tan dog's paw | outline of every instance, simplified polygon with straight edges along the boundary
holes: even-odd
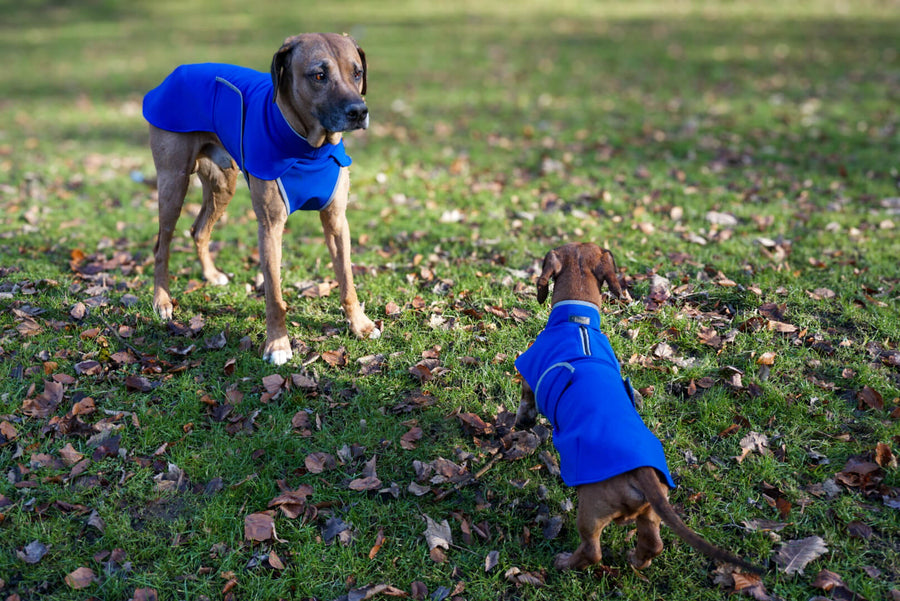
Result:
[[[158,291],[154,296],[152,305],[157,315],[163,320],[167,321],[173,318],[174,310],[174,305],[169,295],[163,291]]]
[[[292,358],[293,354],[289,341],[285,339],[270,343],[267,343],[263,355],[263,360],[277,366],[285,364]]]
[[[557,569],[562,571],[572,569],[571,563],[572,553],[564,552],[556,555],[554,559],[554,567]]]
[[[358,338],[363,339],[370,339],[374,340],[380,338],[382,332],[373,321],[364,315],[362,319],[355,320],[348,320],[349,322],[351,332]]]
[[[229,277],[225,274],[218,270],[214,270],[204,274],[204,279],[212,285],[219,286],[223,286],[229,284]]]

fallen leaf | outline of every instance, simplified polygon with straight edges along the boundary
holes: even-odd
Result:
[[[810,563],[828,551],[823,539],[817,536],[812,536],[803,539],[785,542],[775,556],[775,563],[785,574],[803,574],[803,569]]]
[[[7,421],[2,421],[0,424],[0,445],[2,445],[17,438],[18,434],[16,428],[12,424]]]
[[[379,528],[378,533],[377,531],[375,542],[369,552],[368,557],[371,561],[375,557],[382,547],[386,539],[385,538],[383,528]]]
[[[278,374],[271,374],[262,378],[262,382],[264,387],[269,394],[274,396],[280,392],[285,382],[285,378]]]
[[[306,469],[311,473],[317,474],[335,468],[337,464],[335,457],[329,453],[321,452],[315,452],[308,455],[307,456],[304,461]]]
[[[352,542],[352,526],[338,517],[329,517],[325,523],[323,533],[323,538],[326,544],[332,544],[336,537],[340,545],[347,546]]]
[[[745,520],[742,522],[745,528],[749,531],[777,532],[789,525],[785,522],[761,519],[753,519],[751,520]]]
[[[35,540],[25,546],[22,551],[15,551],[18,558],[28,564],[36,564],[45,556],[48,551],[48,547],[39,541]]]
[[[851,537],[866,540],[870,540],[873,535],[873,530],[869,525],[857,520],[853,520],[846,525],[847,532]]]
[[[273,549],[269,553],[267,558],[269,566],[276,570],[284,570],[285,567],[279,556],[278,556]]]
[[[813,587],[821,589],[827,592],[831,591],[836,588],[846,588],[846,585],[839,574],[823,568],[817,575],[812,584]]]
[[[381,373],[382,368],[387,358],[382,354],[376,354],[374,355],[370,355],[357,359],[357,363],[361,365],[359,376],[365,376]]]
[[[889,445],[880,442],[876,444],[875,460],[878,465],[884,468],[895,468],[898,466],[898,462],[897,458],[892,451]]]
[[[246,516],[244,522],[245,531],[244,536],[245,540],[263,542],[272,539],[278,539],[275,532],[274,515],[274,511],[267,511],[250,514]]]
[[[306,513],[307,507],[307,497],[314,492],[311,486],[303,484],[297,490],[284,492],[273,499],[268,504],[269,508],[278,507],[287,518],[294,519]]]
[[[36,418],[43,418],[48,416],[55,411],[59,403],[62,399],[64,390],[62,385],[54,381],[44,381],[44,391],[37,397],[23,401],[22,410],[26,415]]]
[[[84,589],[91,585],[95,577],[94,573],[90,568],[84,567],[80,567],[65,576],[65,583],[71,588],[77,590]]]
[[[536,572],[524,572],[517,567],[511,567],[504,574],[505,579],[516,586],[527,585],[537,586],[539,587],[545,584],[544,576],[540,573]]]
[[[735,591],[745,595],[749,596],[758,601],[775,601],[778,599],[770,595],[766,590],[763,580],[758,575],[733,572],[732,577]]]
[[[158,594],[156,590],[149,588],[140,588],[136,589],[132,597],[132,601],[158,601]]]
[[[760,365],[772,366],[776,357],[776,353],[770,351],[761,354],[757,359],[757,364]]]
[[[439,523],[431,519],[428,515],[424,515],[426,522],[426,529],[424,533],[429,550],[436,548],[441,548],[449,550],[452,540],[452,533],[448,522],[446,519]]]
[[[359,492],[377,489],[382,486],[382,481],[376,477],[365,477],[361,478],[358,478],[351,481],[348,486],[349,489]]]
[[[346,351],[344,347],[338,348],[340,349],[321,352],[322,359],[332,367],[344,367],[347,362]]]
[[[423,431],[420,427],[416,426],[401,436],[400,445],[404,450],[414,450],[416,446],[415,442],[421,439],[423,435]]]
[[[489,572],[497,566],[499,562],[499,552],[495,550],[491,550],[487,555],[484,562],[484,568],[485,572]]]
[[[755,451],[761,454],[765,454],[768,450],[768,437],[765,435],[751,430],[751,432],[740,440],[740,446],[742,450],[741,455],[734,457],[740,464],[751,452]]]
[[[493,433],[493,427],[487,423],[476,414],[466,412],[464,413],[458,413],[457,416],[467,434],[475,436],[489,435],[489,434]]]
[[[884,403],[882,395],[877,391],[866,385],[863,389],[857,392],[858,409],[864,409],[867,407],[874,409],[881,410],[884,408]]]

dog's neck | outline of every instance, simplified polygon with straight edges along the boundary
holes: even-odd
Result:
[[[561,306],[570,305],[578,305],[587,306],[593,308],[599,312],[600,308],[598,304],[590,301],[570,299],[564,299],[552,303],[551,310]]]

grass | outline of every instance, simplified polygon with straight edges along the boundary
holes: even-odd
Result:
[[[867,599],[897,597],[900,562],[897,466],[883,453],[872,489],[830,484],[853,456],[874,460],[878,446],[900,453],[898,369],[888,356],[900,340],[897,218],[900,72],[895,40],[900,11],[894,2],[536,2],[393,3],[333,2],[306,9],[285,1],[260,4],[92,1],[73,5],[34,0],[4,9],[0,46],[7,61],[0,78],[0,422],[7,424],[0,448],[0,594],[27,599],[130,599],[138,588],[154,588],[162,599],[335,599],[383,582],[410,593],[418,580],[434,598],[497,599],[720,599],[735,588],[716,584],[713,565],[664,530],[667,550],[641,575],[626,568],[630,528],[613,526],[604,533],[604,570],[558,574],[552,556],[575,546],[574,493],[547,472],[537,454],[493,464],[478,481],[442,497],[408,493],[417,462],[451,459],[474,473],[491,458],[455,415],[472,411],[488,422],[518,403],[513,361],[541,329],[549,308],[536,303],[531,282],[546,250],[568,241],[591,240],[613,249],[636,302],[605,305],[605,327],[630,379],[646,395],[642,415],[663,442],[678,486],[671,497],[689,524],[715,543],[769,567],[764,594],[798,601],[828,593],[813,586],[821,569],[838,573],[851,591]],[[234,62],[264,70],[283,37],[312,30],[349,31],[367,51],[372,128],[345,137],[354,162],[350,218],[359,291],[371,316],[386,323],[382,339],[362,342],[348,336],[336,296],[306,298],[294,283],[332,278],[317,218],[299,213],[290,219],[283,266],[291,335],[314,355],[344,349],[346,365],[296,361],[277,369],[261,361],[264,301],[255,290],[255,226],[246,187],[241,188],[215,235],[218,265],[234,279],[224,288],[203,287],[183,218],[171,262],[180,324],[202,316],[202,330],[190,337],[159,323],[150,307],[155,214],[154,194],[133,175],[153,173],[139,101],[177,63],[207,61]],[[278,541],[244,541],[244,518],[279,495],[279,481],[290,490],[308,484],[319,513],[306,520],[274,516]],[[773,558],[784,542],[820,536],[829,550],[792,577],[776,567]],[[67,443],[90,459],[104,431],[121,438],[118,452],[91,460],[81,475],[34,457],[59,457]],[[450,523],[454,543],[442,564],[429,558],[423,515]],[[45,417],[28,417],[22,405],[64,375],[60,406]],[[314,474],[304,467],[308,453],[365,447],[335,470]],[[396,482],[399,497],[348,488],[373,456],[384,487]],[[293,387],[268,400],[263,377],[301,373],[316,378],[315,390]],[[408,372],[430,350],[447,371],[423,384]],[[645,304],[654,273],[671,281],[671,299],[656,310]],[[87,396],[96,404],[81,430],[65,433],[66,414]],[[796,332],[774,332],[759,315],[764,303],[776,303]],[[735,461],[750,431],[768,436],[768,451]],[[326,542],[328,518],[351,524],[352,543]],[[80,566],[97,576],[86,589],[74,591],[63,579]],[[407,413],[395,409],[420,388],[435,402]],[[48,548],[36,564],[17,557],[33,540]],[[359,358],[383,354],[380,372],[362,376]],[[400,438],[415,424],[424,432],[414,449],[403,449]],[[544,586],[511,582],[513,567],[542,579]],[[300,409],[312,416],[309,437],[291,426]],[[785,523],[777,533],[746,528],[751,519]],[[857,400],[867,386],[882,396],[880,410]],[[563,516],[559,537],[544,537],[545,519]],[[728,340],[717,349],[700,340],[703,327]],[[710,211],[731,214],[737,222],[718,226],[706,217]],[[272,550],[284,562],[283,571],[259,563]],[[756,361],[766,351],[776,355],[768,377]],[[235,406],[224,420],[210,408],[230,399]],[[113,356],[130,348],[139,362],[121,365]],[[222,333],[226,346],[208,349],[204,341]],[[86,360],[98,361],[99,373],[80,373]],[[673,347],[673,357],[657,356],[661,340]],[[485,557],[498,553],[497,567],[485,573]],[[83,320],[70,313],[78,302],[88,305]],[[380,530],[387,540],[370,559]],[[486,536],[464,530],[487,524]],[[87,523],[95,511],[103,528]]]

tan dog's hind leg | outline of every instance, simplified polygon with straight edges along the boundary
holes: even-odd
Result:
[[[198,159],[198,172],[203,188],[203,200],[202,207],[191,229],[198,257],[202,267],[204,278],[213,285],[224,285],[228,283],[228,277],[215,266],[209,251],[209,242],[214,225],[225,212],[229,203],[235,192],[239,170],[233,160],[219,146],[211,145],[202,149],[206,155]]]
[[[350,256],[351,246],[349,226],[346,217],[346,212],[349,190],[349,171],[344,167],[341,172],[335,196],[330,205],[320,212],[320,216],[326,244],[330,253],[335,273],[339,286],[341,302],[352,333],[359,338],[379,338],[381,333],[374,322],[366,316],[359,302],[354,284]]]
[[[251,176],[250,181],[251,198],[258,223],[258,234],[260,258],[260,266],[263,274],[266,302],[266,341],[263,353],[263,359],[279,366],[285,363],[293,357],[286,326],[286,305],[283,299],[281,287],[281,267],[283,234],[288,215],[275,181],[263,181]]]

